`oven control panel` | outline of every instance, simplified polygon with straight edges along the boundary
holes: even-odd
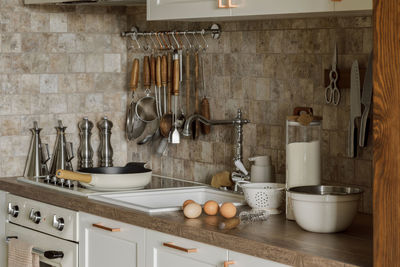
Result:
[[[35,230],[68,240],[74,241],[78,242],[78,212],[59,207],[52,205],[29,199],[11,194],[7,194],[6,199],[6,207],[8,215],[8,220],[13,223]]]

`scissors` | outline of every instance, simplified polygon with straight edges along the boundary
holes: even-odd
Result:
[[[325,99],[327,104],[331,104],[338,105],[340,101],[340,97],[341,97],[339,89],[337,87],[337,81],[339,76],[336,68],[337,64],[337,51],[336,42],[335,45],[332,62],[332,67],[329,73],[330,82],[328,86],[326,87],[325,92]]]

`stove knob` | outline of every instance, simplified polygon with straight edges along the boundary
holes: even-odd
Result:
[[[34,223],[39,224],[39,223],[41,219],[41,215],[40,211],[36,211],[36,213],[32,208],[29,216],[29,217]]]
[[[54,228],[60,231],[62,231],[64,228],[64,219],[61,217],[57,219],[57,217],[55,214],[53,217],[53,224],[52,224]]]
[[[8,214],[9,214],[13,217],[15,218],[18,217],[19,212],[19,208],[18,205],[11,206],[13,205],[10,203],[8,203]]]

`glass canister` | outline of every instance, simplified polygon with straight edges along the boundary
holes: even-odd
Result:
[[[321,184],[321,143],[322,117],[314,116],[312,108],[306,107],[298,107],[294,109],[293,115],[287,117],[286,126],[286,188],[288,189],[292,187],[310,185],[317,185]],[[290,193],[286,192],[286,218],[290,220],[294,220],[293,212],[291,202]]]

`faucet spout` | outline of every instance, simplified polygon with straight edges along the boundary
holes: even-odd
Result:
[[[204,124],[209,125],[224,125],[235,124],[235,119],[231,120],[210,120],[199,114],[194,114],[190,116],[185,122],[182,133],[185,136],[190,136],[191,134],[191,130],[190,128],[193,122],[197,120]]]

